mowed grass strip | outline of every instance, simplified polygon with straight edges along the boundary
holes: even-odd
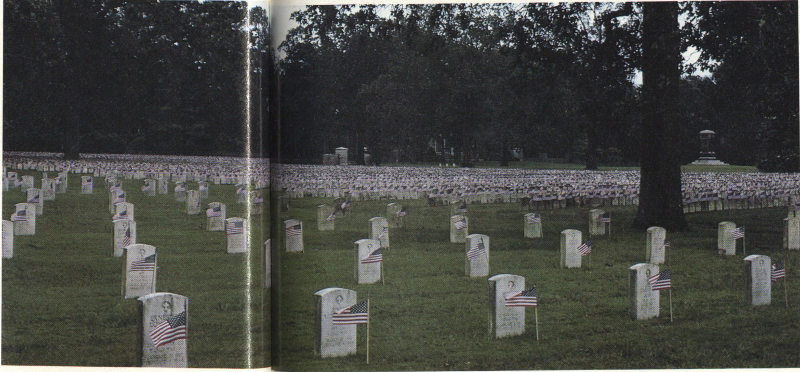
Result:
[[[80,195],[80,175],[70,174],[68,193],[56,194],[56,200],[45,202],[44,215],[37,217],[36,236],[15,236],[14,258],[2,262],[2,364],[19,365],[110,366],[136,366],[138,303],[135,299],[124,300],[121,294],[123,259],[113,257],[113,226],[108,208],[108,193],[102,178],[95,178],[94,194]],[[244,368],[269,366],[268,291],[262,290],[263,244],[267,237],[267,216],[251,216],[252,237],[249,254],[226,254],[226,238],[224,232],[205,232],[205,214],[190,216],[185,213],[185,203],[176,202],[172,194],[148,197],[139,191],[144,180],[123,179],[123,188],[135,209],[138,243],[155,245],[158,254],[157,291],[181,294],[189,298],[189,326],[188,357],[190,367]],[[212,200],[227,203],[227,217],[245,217],[244,205],[237,204],[234,185],[211,185],[202,209]],[[15,204],[25,201],[25,194],[17,190],[3,192],[2,214],[5,220],[13,213]],[[33,175],[40,187],[41,172],[17,171],[22,175]],[[197,183],[189,182],[189,189],[197,189]]]
[[[667,233],[672,244],[667,263],[660,267],[672,270],[674,323],[669,320],[668,291],[661,292],[661,317],[646,321],[631,320],[628,293],[628,267],[645,261],[645,232],[630,228],[636,207],[609,207],[612,219],[611,237],[588,237],[588,207],[542,211],[543,239],[523,239],[523,211],[518,204],[469,204],[469,232],[485,234],[490,238],[490,275],[506,273],[525,276],[527,286],[538,286],[540,343],[535,342],[534,309],[526,309],[526,334],[497,340],[488,338],[488,278],[469,279],[464,275],[465,246],[449,243],[449,206],[428,207],[422,200],[400,200],[395,202],[409,206],[405,228],[390,229],[391,249],[384,252],[385,284],[357,285],[354,278],[354,241],[368,237],[369,218],[385,215],[385,205],[395,200],[353,202],[351,214],[336,219],[336,232],[318,232],[316,226],[316,205],[333,202],[331,198],[291,199],[291,209],[279,219],[295,218],[304,221],[305,253],[285,253],[282,236],[272,245],[281,254],[280,320],[282,370],[453,370],[789,367],[800,367],[800,313],[796,310],[800,304],[800,253],[780,249],[785,208],[710,212],[687,215],[692,231]],[[339,358],[320,359],[314,356],[314,292],[331,286],[357,290],[359,300],[371,298],[370,365],[366,364],[366,326],[358,326],[358,355]],[[747,254],[763,254],[779,260],[787,257],[787,280],[774,284],[772,306],[751,307],[744,300],[744,263],[740,245],[737,257],[716,255],[717,223],[726,219],[748,227]],[[560,231],[570,228],[582,230],[584,240],[592,239],[593,251],[581,269],[559,269]],[[784,306],[784,288],[788,284],[789,307]]]

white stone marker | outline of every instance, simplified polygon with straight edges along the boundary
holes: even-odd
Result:
[[[404,226],[404,220],[406,213],[406,208],[396,203],[389,203],[386,208],[386,217],[390,228],[399,228]]]
[[[745,293],[745,297],[747,302],[754,306],[763,305],[769,305],[771,302],[771,261],[770,257],[762,255],[750,255],[744,258],[745,264],[745,276],[746,280]]]
[[[201,210],[201,202],[199,194],[199,191],[195,190],[188,190],[186,198],[186,213],[189,215],[196,215],[200,214]]]
[[[601,209],[591,209],[589,212],[589,236],[600,235],[606,235],[606,224],[598,221],[599,217],[606,212]]]
[[[333,231],[335,228],[335,207],[325,204],[317,206],[317,223],[318,231]]]
[[[248,195],[247,185],[242,184],[238,184],[240,185],[237,185],[237,192],[236,190],[237,198],[237,203],[242,204],[248,203],[247,202],[249,193]]]
[[[260,191],[250,191],[249,195],[250,205],[251,205],[250,212],[251,215],[263,215],[263,205],[264,200],[262,196]]]
[[[450,217],[450,243],[462,243],[466,242],[466,238],[468,234],[468,217],[463,215],[456,215]]]
[[[646,254],[646,261],[655,264],[661,264],[665,262],[665,247],[666,229],[661,227],[653,226],[647,229]]]
[[[27,202],[36,205],[36,215],[42,215],[44,206],[44,200],[41,195],[41,190],[34,188],[28,188],[26,192],[26,198]]]
[[[227,253],[246,253],[247,251],[248,221],[242,218],[236,217],[226,218],[226,221]]]
[[[112,221],[120,220],[125,219],[131,220],[135,220],[135,209],[134,204],[126,202],[122,202],[114,204],[115,212],[112,217]]]
[[[93,192],[93,177],[91,176],[82,176],[81,179],[81,193],[84,194],[92,194]]]
[[[294,219],[284,220],[285,230],[285,250],[288,252],[303,252],[304,248],[303,243],[303,236],[302,221]]]
[[[206,181],[200,181],[198,184],[198,189],[200,196],[201,199],[205,199],[208,198],[209,187],[209,183]]]
[[[157,190],[156,181],[148,178],[144,180],[144,184],[141,187],[141,191],[147,196],[155,196]]]
[[[158,180],[158,194],[168,194],[169,192],[169,179],[164,177],[160,177]]]
[[[29,189],[34,187],[34,180],[33,176],[25,175],[26,176],[22,176],[21,190],[20,191],[24,192],[28,190]]]
[[[68,173],[66,172],[63,172],[59,173],[55,181],[55,192],[58,193],[64,193],[67,191],[68,183]]]
[[[116,213],[116,204],[126,202],[127,199],[126,194],[122,189],[112,188],[109,195],[109,213]]]
[[[3,258],[13,258],[14,228],[14,223],[10,221],[2,220],[2,234],[3,238],[2,243],[2,250]]]
[[[788,217],[784,219],[784,223],[783,244],[784,249],[793,250],[800,250],[800,216],[796,217]]]
[[[47,178],[43,178],[42,181],[42,188],[41,186],[42,198],[45,200],[55,200],[55,180]]]
[[[528,213],[524,215],[524,238],[542,238],[542,227],[541,216],[537,213]]]
[[[114,236],[113,249],[114,257],[121,257],[123,254],[123,249],[129,245],[136,244],[136,222],[133,220],[120,219],[113,222],[114,228]]]
[[[182,183],[177,183],[174,189],[174,199],[178,202],[185,202],[186,200],[187,194],[187,190],[185,185],[181,182]]]
[[[18,178],[18,176],[16,172],[9,172],[7,173],[7,177],[10,187],[11,188],[15,188],[19,187],[18,182],[17,184]]]
[[[382,262],[375,259],[377,255],[381,255],[380,246],[380,242],[373,239],[362,239],[355,242],[355,265],[354,277],[358,284],[370,284],[378,282],[381,278]]]
[[[733,236],[733,232],[736,228],[736,224],[732,222],[727,221],[723,221],[718,224],[718,253],[726,255],[735,255],[736,251],[736,240]]]
[[[267,239],[264,244],[264,258],[265,262],[264,271],[264,282],[263,284],[264,288],[271,288],[271,240]]]
[[[465,260],[465,275],[469,277],[484,277],[488,276],[489,270],[490,241],[488,235],[478,234],[471,234],[466,237],[465,250],[466,255]]]
[[[315,355],[323,358],[343,356],[355,354],[357,350],[356,324],[333,324],[333,315],[342,310],[357,303],[356,291],[342,288],[325,288],[315,293],[316,314],[315,318],[316,322],[314,344]]]
[[[142,332],[138,335],[142,341],[141,362],[141,367],[165,367],[184,368],[188,367],[187,362],[188,318],[188,298],[178,294],[158,292],[138,298],[141,323],[138,328]]]
[[[211,202],[206,210],[207,224],[207,231],[225,231],[226,208],[226,204],[219,202]]]
[[[35,235],[36,227],[36,207],[34,204],[26,203],[17,203],[15,206],[15,211],[10,220],[14,222],[14,235]]]
[[[582,232],[574,229],[568,229],[561,231],[560,248],[560,268],[581,268],[582,255],[578,248],[582,243]]]
[[[369,220],[370,228],[370,239],[378,240],[380,243],[380,247],[385,248],[390,248],[389,229],[389,224],[386,218],[382,217],[374,217]]]
[[[144,244],[132,244],[124,248],[125,254],[125,259],[123,281],[123,294],[124,299],[141,297],[155,292],[156,288],[157,266],[157,262],[156,247]]]
[[[525,290],[525,278],[519,275],[507,274],[500,274],[488,278],[489,290],[489,326],[490,334],[497,338],[519,335],[525,332],[525,307],[515,307],[505,306],[506,298]]]
[[[633,319],[642,320],[658,317],[660,308],[660,292],[652,289],[649,278],[659,273],[659,269],[657,265],[645,263],[641,263],[629,267],[629,287],[630,313]]]
[[[9,191],[9,182],[8,178],[4,173],[2,176],[2,191]]]

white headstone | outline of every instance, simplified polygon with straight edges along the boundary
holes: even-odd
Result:
[[[524,217],[524,238],[542,238],[542,229],[541,216],[537,213],[527,213]]]
[[[339,165],[347,165],[348,163],[348,148],[344,147],[339,147],[335,149],[335,154],[338,156],[339,160]]]
[[[169,192],[169,179],[165,177],[163,178],[159,178],[158,181],[158,194],[168,194]]]
[[[314,344],[315,354],[321,358],[344,356],[357,353],[356,324],[333,324],[333,315],[342,310],[357,303],[356,291],[340,288],[326,288],[315,293],[316,313],[316,320]]]
[[[303,252],[304,248],[303,243],[303,234],[302,221],[296,220],[294,219],[284,220],[285,230],[285,248],[287,252]]]
[[[771,302],[771,261],[770,257],[762,255],[750,255],[744,258],[745,264],[745,277],[746,281],[745,292],[746,301],[754,306],[761,305],[769,305]]]
[[[81,193],[84,194],[92,194],[93,192],[93,177],[91,176],[82,176],[81,179]]]
[[[200,181],[198,184],[198,189],[200,196],[201,199],[205,199],[208,198],[209,188],[209,183],[206,181]]]
[[[654,226],[647,229],[646,254],[646,261],[655,264],[660,264],[665,262],[665,247],[666,229],[660,227]]]
[[[135,220],[135,209],[134,204],[126,202],[122,202],[114,204],[115,212],[112,217],[112,221],[120,220],[125,219],[131,220]]]
[[[784,223],[783,244],[784,249],[793,250],[800,250],[800,216],[796,217],[788,217],[784,219]]]
[[[582,232],[574,229],[568,229],[561,231],[560,248],[560,267],[565,268],[580,268],[582,259],[581,252],[577,249],[582,243]]]
[[[196,215],[200,214],[201,210],[201,202],[198,190],[188,190],[186,198],[186,213],[189,215]]]
[[[260,191],[250,191],[250,197],[249,195],[250,205],[250,215],[261,215],[263,212],[263,198]]]
[[[171,367],[184,368],[188,367],[187,363],[188,317],[188,299],[184,296],[176,294],[157,292],[138,298],[140,303],[139,310],[141,322],[139,326],[140,332],[139,336],[142,341],[141,360],[141,367]]]
[[[122,189],[112,188],[109,195],[109,213],[116,213],[116,207],[115,205],[119,203],[126,202],[127,198],[126,194]]]
[[[124,248],[125,254],[125,258],[123,282],[123,294],[124,298],[136,298],[156,292],[157,264],[156,247],[144,244],[132,244]]]
[[[331,206],[326,204],[322,204],[317,207],[317,226],[319,231],[333,231],[335,228],[335,208]]]
[[[649,278],[659,273],[659,269],[657,265],[645,263],[641,263],[629,267],[629,295],[631,316],[637,320],[643,320],[658,317],[660,308],[660,302],[659,292],[652,289]]]
[[[15,206],[15,211],[11,218],[14,223],[14,235],[35,235],[36,229],[36,207],[34,204],[26,203],[17,203]]]
[[[33,176],[27,175],[23,175],[22,178],[21,191],[25,192],[29,189],[34,187],[34,180]]]
[[[14,234],[14,223],[10,221],[2,220],[2,234],[3,238],[2,245],[2,250],[3,258],[13,258]]]
[[[44,206],[44,200],[41,194],[41,190],[34,188],[28,188],[26,192],[26,198],[27,202],[36,205],[36,215],[42,215]]]
[[[63,172],[59,173],[55,181],[55,192],[58,193],[64,193],[67,191],[68,183],[68,173],[66,172]]]
[[[486,277],[489,273],[489,265],[490,243],[488,236],[481,234],[471,234],[466,237],[465,250],[466,254],[465,263],[465,275],[471,277]]]
[[[376,259],[378,255],[382,255],[382,253],[379,241],[372,239],[362,239],[355,242],[356,255],[355,256],[355,267],[354,276],[358,284],[369,284],[378,282],[381,278],[382,262]]]
[[[219,202],[211,202],[206,210],[207,224],[207,231],[225,231],[226,208],[226,204]]]
[[[129,245],[136,244],[136,222],[133,220],[120,219],[120,220],[113,221],[114,229],[114,234],[113,251],[114,257],[121,257],[123,254],[123,249]]]
[[[41,189],[43,200],[55,200],[55,180],[47,178],[42,178],[42,185]]]
[[[406,208],[396,203],[389,203],[386,208],[386,217],[388,221],[388,226],[391,228],[399,228],[404,226],[404,221],[406,212]]]
[[[732,222],[727,221],[723,221],[718,224],[718,253],[726,255],[735,255],[736,251],[736,240],[733,236],[733,232],[736,228],[736,224]]]
[[[153,179],[149,179],[149,178],[144,180],[144,184],[141,187],[142,192],[147,196],[154,196],[156,195],[157,187],[156,181]]]
[[[240,185],[237,185],[237,192],[236,190],[237,198],[237,203],[243,204],[247,203],[248,197],[248,192],[247,185],[242,184],[238,184]]]
[[[390,248],[390,243],[389,224],[386,218],[382,217],[374,217],[369,220],[370,228],[370,239],[376,240],[380,242],[380,247],[385,248]]]
[[[9,172],[7,174],[7,178],[11,189],[12,188],[16,188],[21,186],[17,184],[18,178],[18,176],[16,172]]]
[[[499,338],[523,334],[525,329],[525,307],[506,306],[506,299],[520,292],[525,290],[525,278],[519,275],[507,274],[500,274],[488,278],[489,290],[489,328],[490,332],[495,338]]]
[[[227,253],[247,253],[247,240],[249,223],[245,219],[237,217],[226,218],[226,221]]]
[[[174,189],[174,199],[178,202],[185,202],[187,197],[187,190],[185,184],[181,182],[177,183]]]
[[[462,243],[466,242],[466,238],[468,234],[468,217],[463,215],[456,215],[450,217],[450,243]]]
[[[599,222],[599,217],[605,213],[605,211],[598,209],[591,209],[589,212],[589,236],[600,235],[606,235],[606,223]]]

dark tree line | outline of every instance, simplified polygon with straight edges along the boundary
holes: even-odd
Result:
[[[634,84],[633,75],[642,69],[642,7],[634,3],[567,3],[559,4],[448,4],[393,6],[310,6],[292,16],[299,26],[291,31],[281,48],[281,150],[284,160],[319,162],[322,154],[342,145],[360,152],[365,146],[378,161],[389,161],[398,150],[402,161],[442,161],[441,147],[453,152],[464,165],[476,159],[507,161],[510,148],[522,148],[527,158],[546,153],[551,157],[585,163],[591,170],[601,163],[639,164],[645,107],[642,88]],[[682,164],[696,159],[699,145],[696,133],[705,128],[718,131],[718,155],[724,160],[738,164],[757,164],[768,170],[798,170],[797,6],[796,2],[682,3],[679,10],[688,21],[676,32],[682,51],[691,46],[697,49],[698,62],[684,68],[678,86],[678,124],[670,132],[672,151]],[[710,72],[699,76],[689,74],[697,68]]]
[[[245,152],[246,70],[251,67],[251,100],[259,97],[262,54],[268,54],[266,11],[259,8],[251,9],[251,27],[247,27],[247,4],[243,2],[137,2],[113,0],[67,1],[12,0],[4,2],[4,111],[4,146],[6,150],[64,152],[67,157],[76,157],[79,152],[208,155],[239,155]],[[252,101],[251,128],[261,128],[260,102]],[[251,66],[246,67],[249,31],[251,48]],[[260,153],[260,142],[255,140],[253,152]]]

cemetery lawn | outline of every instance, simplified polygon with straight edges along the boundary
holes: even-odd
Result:
[[[95,178],[94,194],[80,195],[80,175],[70,173],[68,193],[56,195],[56,201],[45,201],[44,216],[37,216],[36,236],[14,236],[14,258],[2,261],[2,364],[11,365],[114,366],[137,366],[137,335],[138,301],[134,299],[125,300],[121,294],[123,258],[113,257],[113,233],[106,186],[101,178]],[[123,179],[123,186],[135,208],[138,243],[155,245],[158,256],[157,291],[177,293],[188,297],[188,362],[190,367],[242,368],[270,365],[269,354],[268,290],[262,289],[263,243],[266,238],[265,216],[252,216],[250,225],[253,232],[250,254],[226,254],[225,232],[205,232],[205,215],[190,216],[185,214],[185,203],[176,202],[172,194],[147,197],[138,190],[144,181]],[[220,201],[227,204],[228,217],[244,216],[243,205],[237,204],[234,185],[210,185],[209,197],[202,202]],[[13,212],[15,203],[23,202],[24,194],[18,190],[3,192],[2,214],[7,219]],[[21,171],[22,175],[34,175],[38,188],[42,173]],[[189,189],[197,189],[197,183],[188,182]],[[252,276],[248,282],[248,265]],[[252,342],[247,346],[248,333]]]
[[[273,350],[280,358],[275,367],[282,370],[434,370],[712,368],[800,367],[800,268],[800,252],[780,250],[786,208],[708,212],[687,215],[692,231],[666,233],[672,245],[663,268],[672,270],[674,323],[669,320],[669,292],[661,292],[661,317],[639,322],[629,316],[628,267],[645,261],[645,232],[630,228],[635,211],[633,207],[607,207],[613,219],[612,236],[588,238],[587,208],[542,211],[544,239],[523,239],[523,211],[518,204],[469,204],[470,232],[486,234],[490,237],[490,275],[505,273],[525,276],[527,286],[537,285],[540,342],[535,341],[533,308],[526,309],[526,332],[520,336],[490,340],[487,334],[488,278],[468,279],[464,274],[465,246],[449,243],[449,206],[428,207],[421,199],[396,201],[409,206],[405,228],[390,230],[391,249],[384,252],[385,284],[357,285],[354,279],[354,241],[368,237],[368,218],[385,215],[385,205],[391,201],[354,201],[351,214],[337,219],[335,232],[319,232],[316,228],[316,206],[332,199],[291,199],[291,210],[280,218],[296,218],[305,221],[305,253],[285,253],[282,238],[272,244],[280,256],[279,319],[280,350]],[[321,359],[314,356],[315,292],[328,286],[356,289],[359,301],[370,298],[370,364],[366,364],[366,325],[358,325],[358,354],[346,357]],[[774,284],[771,306],[750,307],[744,299],[744,264],[740,242],[737,256],[716,255],[717,223],[726,219],[747,227],[747,254],[765,254],[775,260],[787,257],[787,280]],[[594,245],[582,269],[559,269],[559,232],[568,228],[578,228]],[[784,303],[784,288],[788,285],[789,308]]]

